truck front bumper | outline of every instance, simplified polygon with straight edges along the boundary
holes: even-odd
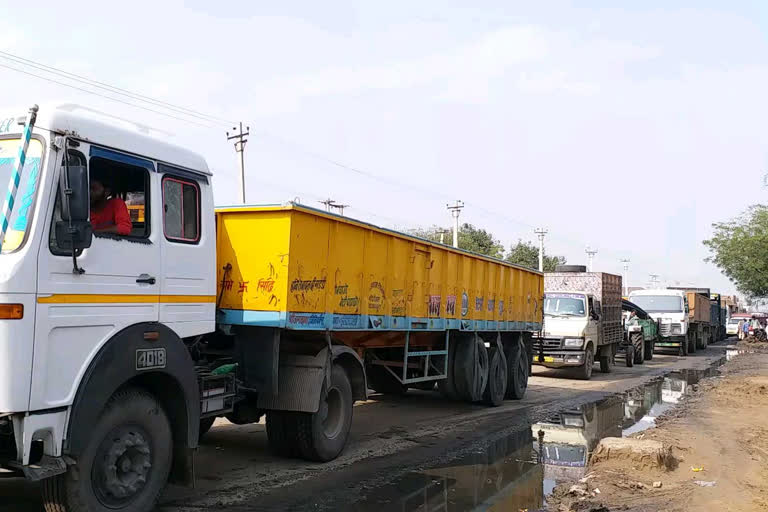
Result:
[[[9,414],[0,417],[0,467],[22,475],[30,480],[35,481],[66,472],[67,466],[62,456],[63,435],[67,416],[67,409],[41,413],[38,412]]]
[[[585,359],[585,350],[544,350],[543,353],[539,352],[534,352],[533,363],[550,368],[573,367],[583,366]]]
[[[679,347],[684,343],[688,341],[685,335],[675,335],[673,336],[661,336],[655,344],[655,348],[675,348]]]

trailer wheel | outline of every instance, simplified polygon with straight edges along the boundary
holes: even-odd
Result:
[[[488,405],[496,407],[502,404],[506,394],[508,379],[508,370],[506,358],[503,353],[496,348],[491,348],[489,356],[489,373],[487,385],[483,393],[483,402]]]
[[[401,396],[407,394],[408,386],[401,383],[383,366],[379,365],[369,365],[366,372],[368,384],[368,387],[379,393],[396,395]]]
[[[626,367],[634,367],[635,351],[634,346],[630,343],[626,346],[625,353],[625,361]]]
[[[527,351],[522,348],[522,345],[512,343],[506,355],[507,373],[506,398],[511,399],[519,400],[523,398],[527,389],[527,386],[530,373],[529,371],[530,365],[527,359]]]
[[[296,442],[296,426],[295,413],[290,411],[285,411],[271,410],[266,413],[266,429],[268,440],[269,448],[272,454],[282,457],[297,457],[300,455]]]
[[[699,335],[698,337],[698,332],[696,332],[690,337],[688,345],[688,354],[692,354],[696,352],[696,348],[698,341]]]
[[[346,443],[351,425],[353,408],[353,403],[351,385],[345,370],[341,366],[333,365],[331,373],[331,382],[329,388],[324,382],[319,411],[315,413],[296,413],[297,443],[304,458],[321,462],[325,462],[335,459],[342,451]]]
[[[633,333],[630,337],[631,342],[634,347],[634,364],[643,364],[645,360],[645,344],[643,340],[643,335],[640,333]]]
[[[488,354],[484,341],[480,336],[475,335],[472,339],[466,339],[456,347],[454,366],[454,385],[459,398],[471,402],[477,402],[481,400],[488,378],[489,361]]]
[[[77,511],[100,512],[141,512],[153,509],[167,481],[171,466],[173,440],[170,424],[166,414],[159,402],[151,394],[135,389],[128,389],[113,396],[92,429],[88,443],[75,464],[69,467],[67,473],[44,480],[43,488],[43,503],[46,512],[73,512]]]
[[[213,425],[217,417],[211,417],[209,418],[201,419],[199,429],[199,442],[205,434],[209,432]]]
[[[653,340],[649,340],[645,342],[645,346],[644,359],[647,361],[652,360],[655,348],[655,341]]]
[[[688,355],[689,340],[692,334],[689,332],[686,336],[685,340],[681,341],[680,346],[678,350],[678,355],[684,357]]]

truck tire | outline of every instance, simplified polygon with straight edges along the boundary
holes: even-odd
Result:
[[[143,512],[154,509],[159,496],[166,484],[171,467],[173,442],[171,427],[167,415],[158,401],[150,394],[142,390],[128,388],[115,394],[109,401],[95,425],[87,426],[91,432],[88,443],[74,465],[69,467],[67,473],[46,479],[43,484],[43,503],[46,512]]]
[[[655,348],[655,341],[653,340],[649,340],[645,342],[645,344],[644,359],[647,361],[652,360]]]
[[[521,400],[524,396],[527,389],[530,365],[527,356],[527,351],[523,349],[522,345],[518,343],[513,343],[506,347],[507,351],[505,355],[507,366],[507,381],[505,397],[509,399]]]
[[[600,365],[600,369],[601,373],[609,373],[613,372],[614,358],[613,354],[611,354],[606,356],[602,355],[599,358]]]
[[[555,267],[555,272],[573,272],[578,273],[583,272],[587,272],[587,267],[583,265],[559,265]]]
[[[592,346],[588,344],[585,354],[585,364],[579,367],[574,369],[574,377],[581,380],[590,380],[592,375],[594,364],[594,354]]]
[[[685,340],[682,341],[678,350],[678,355],[684,357],[688,355],[689,339],[690,338],[692,334],[689,332],[686,336]]]
[[[384,367],[380,365],[369,365],[366,372],[367,377],[368,387],[379,393],[401,396],[407,394],[408,386],[400,382]]]
[[[691,354],[695,353],[696,351],[697,346],[699,338],[699,333],[697,332],[692,335],[690,340],[689,341],[688,353]]]
[[[287,457],[291,458],[300,456],[296,441],[296,422],[295,413],[290,411],[285,411],[271,410],[266,412],[266,429],[268,440],[269,449],[272,454],[281,457]]]
[[[460,399],[470,402],[476,402],[481,401],[488,378],[489,361],[486,347],[482,338],[476,335],[472,338],[463,340],[456,347],[454,366],[454,386]]]
[[[331,372],[331,378],[330,387],[324,382],[321,397],[320,409],[315,413],[295,413],[297,432],[297,444],[302,455],[305,459],[321,462],[325,462],[335,459],[344,449],[352,422],[353,402],[350,380],[345,370],[341,366],[333,365]]]
[[[456,337],[452,336],[449,339],[447,369],[446,378],[442,379],[437,382],[438,391],[446,398],[453,400],[458,400],[459,398],[454,384],[455,380],[454,373],[456,347],[459,341]]]
[[[491,348],[489,356],[489,374],[487,384],[483,393],[483,402],[488,405],[496,407],[502,404],[504,400],[506,392],[508,380],[508,370],[506,356],[496,348]]]
[[[211,417],[209,418],[201,419],[199,429],[199,442],[205,434],[209,432],[213,425],[217,417]]]
[[[634,346],[630,343],[626,346],[625,353],[625,361],[626,367],[630,368],[634,366],[635,352]]]
[[[642,333],[634,333],[629,337],[634,347],[634,364],[643,364],[645,360],[645,345]]]

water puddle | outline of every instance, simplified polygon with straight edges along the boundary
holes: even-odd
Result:
[[[546,498],[558,483],[578,480],[586,474],[587,464],[592,452],[602,438],[626,436],[655,426],[656,418],[676,405],[701,379],[716,375],[724,358],[714,366],[703,370],[679,370],[618,396],[614,396],[557,413],[524,429],[490,443],[482,449],[448,462],[417,472],[412,472],[384,486],[372,490],[351,508],[355,510],[367,510],[412,512],[481,510],[500,511],[538,510],[546,505]]]

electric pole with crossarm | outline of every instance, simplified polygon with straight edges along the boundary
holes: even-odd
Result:
[[[226,132],[227,140],[235,140],[234,145],[235,149],[240,155],[240,192],[242,205],[246,203],[245,171],[244,164],[244,150],[247,139],[246,137],[249,136],[249,126],[245,126],[245,131],[243,131],[243,123],[239,122],[239,127],[233,127],[233,130],[238,130],[238,132],[231,135],[228,131]]]

